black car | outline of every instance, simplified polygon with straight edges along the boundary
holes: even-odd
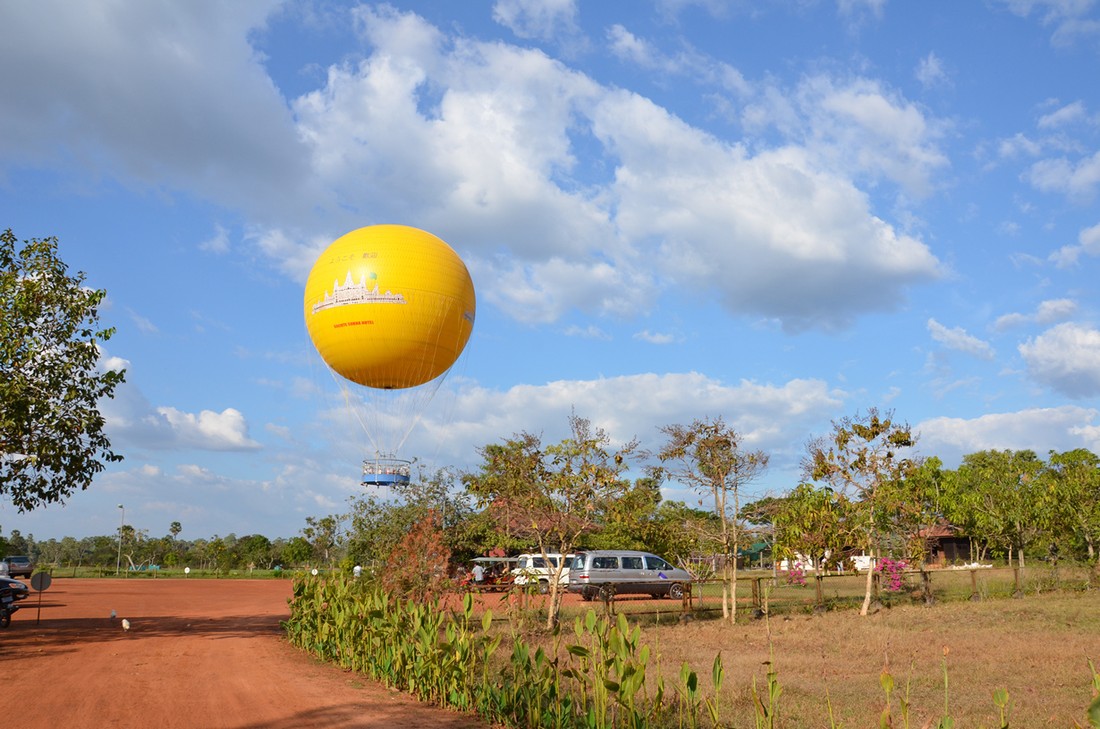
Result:
[[[14,578],[20,576],[30,578],[34,570],[34,565],[28,556],[22,555],[6,556],[3,561],[7,562],[9,575]]]
[[[29,594],[29,590],[26,584],[11,578],[0,577],[0,593],[6,593],[10,592],[11,596],[17,601],[23,599]]]
[[[28,588],[24,583],[5,577],[0,577],[0,629],[10,626],[12,614],[19,609],[18,602],[28,596]]]

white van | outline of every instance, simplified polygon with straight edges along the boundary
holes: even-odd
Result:
[[[562,565],[563,557],[560,553],[549,553],[544,556],[538,553],[526,553],[518,556],[516,565],[511,571],[513,578],[513,584],[521,587],[537,583],[539,594],[545,594],[549,592],[550,581],[558,567]],[[569,567],[574,555],[570,554],[564,556],[564,566],[561,571],[558,584],[564,587],[569,584]]]

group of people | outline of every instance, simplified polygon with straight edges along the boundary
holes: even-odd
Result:
[[[487,567],[480,562],[475,561],[472,568],[468,571],[463,567],[459,567],[457,578],[460,583],[478,586],[489,584],[498,584],[506,576],[508,571],[506,563],[490,563]]]

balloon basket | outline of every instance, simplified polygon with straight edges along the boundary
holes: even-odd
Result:
[[[410,483],[411,469],[411,461],[393,458],[380,457],[364,461],[362,483],[366,485],[387,486],[406,484]]]

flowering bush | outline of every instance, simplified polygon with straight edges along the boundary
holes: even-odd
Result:
[[[878,563],[876,570],[880,573],[882,586],[884,590],[891,592],[900,592],[904,586],[904,572],[909,566],[902,560],[895,560],[888,558],[882,558]]]
[[[790,565],[787,573],[786,580],[787,584],[792,585],[804,586],[807,584],[806,579],[805,567],[799,560]]]

